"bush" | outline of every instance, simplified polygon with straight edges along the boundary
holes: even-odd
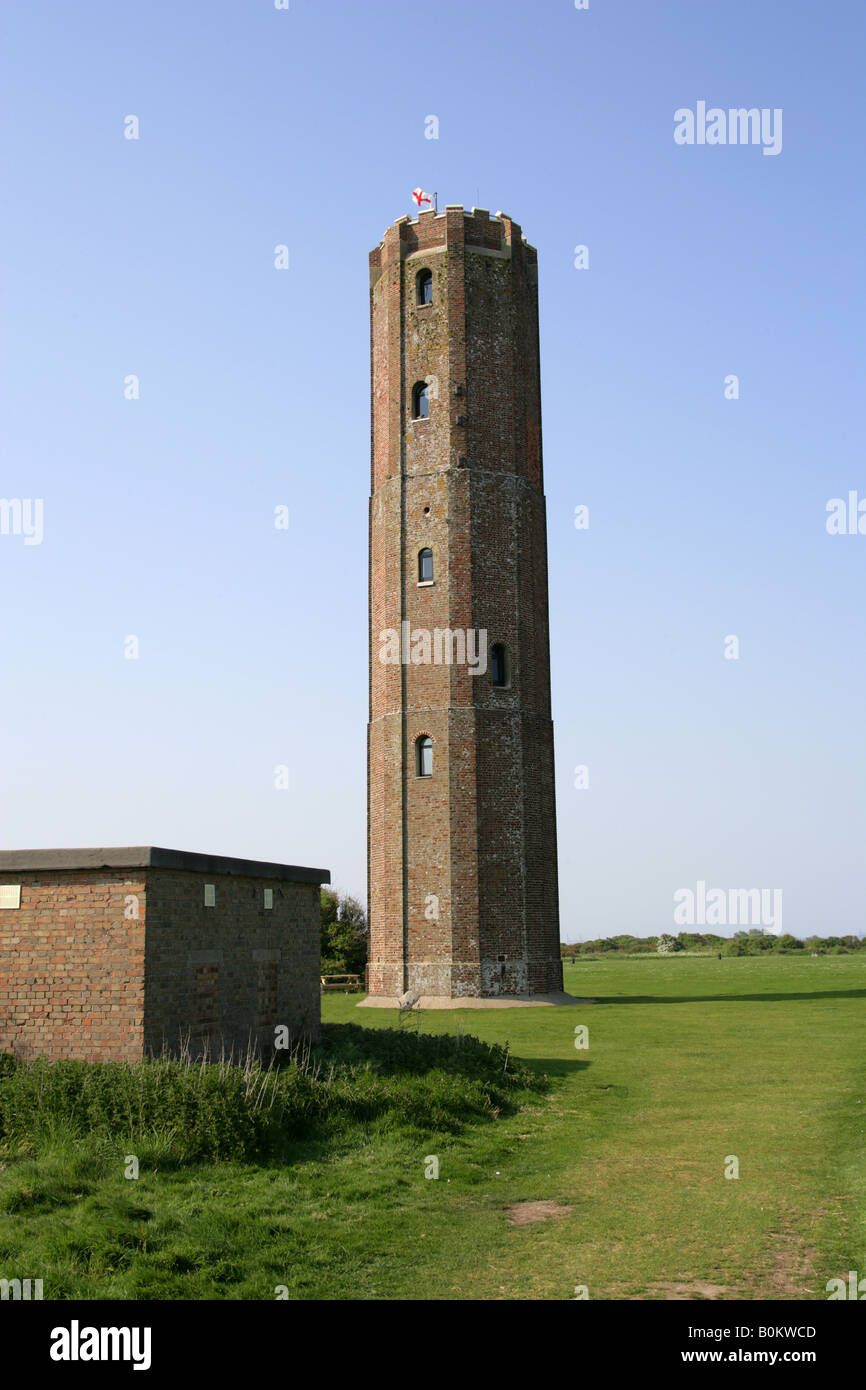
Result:
[[[320,1044],[268,1065],[249,1057],[244,1064],[194,1062],[190,1059],[162,1058],[126,1064],[72,1061],[13,1063],[0,1070],[0,1143],[37,1152],[61,1132],[82,1139],[94,1136],[135,1149],[136,1143],[168,1138],[175,1161],[264,1158],[286,1153],[292,1139],[334,1135],[362,1124],[410,1128],[425,1132],[458,1132],[466,1121],[491,1118],[514,1109],[513,1094],[544,1089],[546,1080],[509,1056],[507,1050],[472,1037],[414,1034],[396,1030],[368,1030],[354,1024],[325,1026]]]
[[[666,954],[681,951],[683,948],[682,944],[678,939],[667,933],[663,933],[659,935],[656,949],[659,954]]]
[[[327,974],[358,974],[363,976],[367,962],[367,921],[365,911],[355,898],[323,887],[321,894],[321,972]]]

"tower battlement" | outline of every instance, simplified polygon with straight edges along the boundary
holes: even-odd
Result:
[[[416,253],[443,246],[460,247],[511,255],[516,246],[528,262],[537,262],[537,251],[527,241],[518,224],[501,210],[492,215],[488,210],[474,207],[467,211],[460,205],[449,205],[441,212],[422,210],[414,220],[407,215],[396,220],[386,231],[380,243],[370,254],[371,285],[375,283],[386,264],[396,259],[403,259]]]

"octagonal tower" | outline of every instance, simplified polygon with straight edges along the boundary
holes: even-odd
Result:
[[[536,252],[505,214],[452,206],[396,221],[370,256],[372,433],[370,525],[370,705],[368,735],[368,873],[370,929],[369,996],[393,999],[408,990],[421,997],[526,996],[561,991],[553,743],[550,692],[545,498],[543,493]]]

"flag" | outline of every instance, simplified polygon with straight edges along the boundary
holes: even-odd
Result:
[[[417,206],[420,208],[423,203],[432,204],[432,199],[426,194],[422,188],[418,187],[412,191],[412,196]]]

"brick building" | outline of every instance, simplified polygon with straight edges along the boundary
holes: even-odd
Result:
[[[275,1025],[286,1024],[292,1037],[318,1035],[320,1007],[320,884],[331,881],[326,870],[145,847],[0,852],[0,1049],[24,1055],[131,1061],[151,1052],[176,1051],[185,1039],[194,1051],[273,1043]]]
[[[370,256],[372,435],[370,526],[370,711],[368,731],[368,870],[370,929],[369,1002],[410,991],[424,998],[525,996],[561,992],[553,744],[550,697],[545,498],[543,493],[536,253],[509,216],[449,205],[443,214],[430,211],[397,220]]]

